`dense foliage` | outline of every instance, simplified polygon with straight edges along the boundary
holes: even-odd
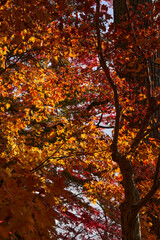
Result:
[[[160,103],[158,80],[160,59],[157,54],[160,50],[159,30],[160,26],[159,3],[139,5],[136,12],[126,3],[126,14],[120,24],[115,26],[110,15],[111,1],[87,0],[57,0],[53,1],[45,0],[13,0],[0,2],[0,27],[1,31],[0,46],[0,197],[0,239],[46,240],[53,239],[121,239],[123,234],[123,239],[141,239],[138,225],[140,213],[141,231],[142,237],[146,239],[156,239],[156,233],[154,226],[153,219],[159,219],[160,206],[158,189],[160,185],[159,174],[160,167],[159,140],[153,133],[159,131],[159,122],[157,116]],[[136,226],[133,234],[128,223]]]

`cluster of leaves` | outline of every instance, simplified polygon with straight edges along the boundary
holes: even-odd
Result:
[[[135,25],[128,31],[131,23],[124,22],[115,33],[112,23],[108,31],[106,29],[111,17],[108,13],[109,0],[102,4],[98,18],[100,23],[97,31],[97,14],[95,10],[96,1],[92,0],[54,1],[35,1],[13,0],[3,2],[0,6],[1,31],[0,48],[0,170],[0,235],[1,239],[76,239],[80,238],[85,239],[121,239],[121,231],[119,206],[124,197],[121,173],[117,163],[112,160],[112,152],[111,147],[115,134],[117,108],[113,89],[107,78],[100,59],[99,42],[97,38],[98,30],[102,36],[101,43],[105,58],[111,72],[111,76],[118,89],[121,119],[120,124],[118,146],[121,154],[125,154],[133,163],[137,185],[141,192],[142,198],[149,191],[156,165],[158,149],[158,141],[148,138],[151,127],[147,125],[147,114],[149,102],[149,96],[148,89],[144,83],[147,76],[147,62],[149,57],[153,58],[159,47],[159,37],[157,33],[159,20],[157,16],[158,4],[154,5],[154,13],[150,19],[146,13],[152,10],[150,6],[142,11],[141,18],[133,15]],[[146,226],[146,222],[150,221],[147,214],[152,207],[146,205],[146,209],[142,211],[142,233],[145,237],[152,228]],[[105,128],[115,128],[113,132],[113,138],[106,133]],[[144,28],[143,17],[152,23]],[[152,212],[158,212],[158,206],[153,202]],[[133,79],[128,80],[126,75],[134,72]],[[136,52],[138,48],[142,49],[145,44],[145,51]],[[142,72],[139,82],[136,76]],[[154,89],[153,95],[159,90]],[[159,198],[158,192],[154,197]],[[122,46],[118,45],[121,40]],[[136,31],[138,25],[140,30]]]

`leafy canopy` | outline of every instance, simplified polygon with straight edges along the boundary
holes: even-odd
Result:
[[[124,198],[124,192],[121,173],[118,165],[112,158],[113,149],[117,146],[120,153],[126,156],[127,160],[132,162],[137,183],[142,198],[148,192],[151,186],[159,149],[159,141],[149,136],[152,126],[149,122],[152,114],[151,108],[148,116],[149,97],[149,89],[145,82],[147,74],[148,58],[153,58],[159,48],[159,17],[155,17],[159,9],[155,3],[153,15],[149,15],[152,6],[141,7],[141,16],[131,16],[134,21],[134,27],[130,29],[130,23],[124,21],[115,33],[113,23],[109,24],[111,17],[108,12],[109,1],[102,2],[99,13],[96,12],[96,1],[91,0],[59,1],[35,1],[13,0],[11,1],[1,1],[0,10],[1,28],[0,51],[0,153],[0,235],[1,239],[71,239],[80,236],[84,239],[102,239],[106,236],[116,239],[121,239],[120,214],[118,207]],[[158,214],[159,208],[155,203],[142,209],[141,215],[142,223],[142,235],[155,237],[149,233],[151,224],[147,214],[150,210]],[[108,78],[103,66],[101,51],[107,65]],[[159,92],[159,87],[152,89],[153,97]],[[116,86],[119,95],[115,98],[114,86]],[[112,129],[112,137],[105,129]],[[127,77],[130,73],[132,77],[129,82]],[[150,21],[146,29],[145,21]],[[155,196],[159,199],[158,191]],[[156,118],[151,121],[156,123]],[[157,105],[160,103],[157,97]]]

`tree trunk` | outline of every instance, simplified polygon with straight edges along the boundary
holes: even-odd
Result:
[[[115,25],[119,24],[121,21],[122,16],[124,16],[126,12],[126,10],[124,0],[114,0],[113,3],[113,8],[114,12],[113,10],[114,16],[114,21]]]
[[[125,1],[123,0],[113,0],[113,4],[114,16],[114,21],[115,25],[119,24],[121,22],[121,18],[126,14],[126,8]],[[138,4],[140,4],[144,5],[146,3],[151,3],[154,1],[152,0],[129,0],[130,7],[131,5],[135,11],[136,11]]]
[[[122,203],[120,207],[121,215],[122,233],[122,239],[125,240],[141,240],[140,222],[139,218],[139,214],[135,214],[135,213],[134,209],[125,202],[123,203]]]
[[[122,203],[120,207],[121,215],[122,235],[122,239],[125,240],[141,240],[141,235],[140,224],[139,215],[136,209],[137,204],[140,200],[139,192],[137,188],[135,183],[133,170],[131,162],[124,156],[118,153],[112,155],[114,161],[116,161],[119,165],[123,178],[122,184],[124,188],[125,192],[125,199],[123,203]]]

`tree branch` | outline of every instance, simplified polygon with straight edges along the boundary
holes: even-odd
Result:
[[[101,123],[103,116],[103,114],[101,114],[100,118],[96,126],[99,127],[100,122]]]
[[[113,140],[111,148],[112,151],[117,152],[118,150],[117,146],[119,133],[120,119],[120,112],[119,99],[119,95],[117,89],[117,87],[112,78],[110,74],[109,68],[107,67],[105,59],[103,53],[101,43],[100,29],[99,22],[99,17],[100,5],[100,1],[98,0],[96,0],[96,13],[95,18],[96,24],[97,42],[98,46],[97,47],[98,54],[99,56],[99,60],[104,72],[109,83],[114,93],[114,100],[116,112],[116,116],[114,132]]]
[[[147,109],[146,115],[145,115],[141,124],[141,126],[133,141],[131,145],[131,147],[128,153],[127,154],[135,150],[140,142],[143,138],[144,137],[144,133],[149,123],[149,121],[151,117],[155,111],[156,107],[156,99],[153,97],[151,97],[149,105]]]
[[[109,129],[113,129],[115,127],[113,126],[105,126],[97,125],[97,128]]]
[[[83,186],[85,183],[91,181],[89,179],[85,179],[79,178],[71,174],[70,173],[68,170],[64,170],[62,173],[62,177],[63,176],[72,182],[79,184],[81,186]]]
[[[89,111],[90,111],[92,107],[97,106],[103,105],[108,103],[111,102],[107,99],[103,101],[94,101],[88,106],[86,110]]]
[[[62,144],[61,144],[57,150],[47,158],[43,161],[37,166],[30,171],[33,172],[33,173],[39,170],[40,170],[40,168],[44,166],[48,161],[49,163],[49,161],[54,155],[55,154],[57,153],[64,143]]]

